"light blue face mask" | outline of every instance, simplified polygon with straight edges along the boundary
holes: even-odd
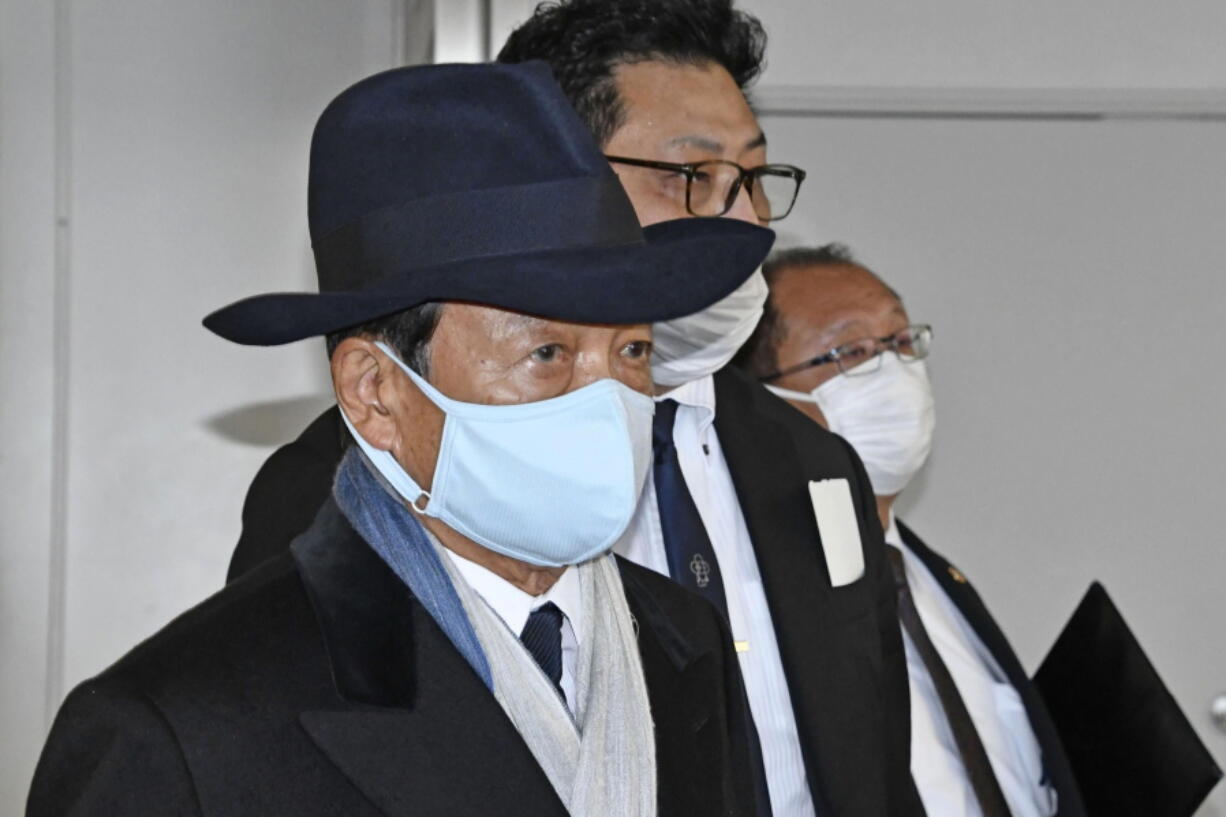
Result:
[[[370,446],[341,413],[355,441],[384,478],[416,512],[436,518],[478,544],[509,557],[543,566],[560,566],[581,563],[611,548],[630,523],[651,462],[651,428],[655,401],[613,379],[604,379],[555,398],[524,404],[486,405],[459,402],[442,394],[401,361],[388,346],[377,344],[446,416],[430,492],[422,490],[390,453]]]

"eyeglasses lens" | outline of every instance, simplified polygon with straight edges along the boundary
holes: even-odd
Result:
[[[689,187],[689,208],[692,215],[709,217],[722,215],[729,208],[728,196],[730,189],[738,177],[739,172],[735,165],[718,162],[707,162],[696,165]]]
[[[876,339],[864,339],[840,346],[835,350],[838,355],[836,361],[839,371],[849,376],[860,376],[875,373],[880,367],[881,360]]]
[[[792,177],[764,173],[753,177],[751,195],[756,213],[760,219],[765,221],[782,219],[789,214],[798,190],[798,181]]]
[[[914,360],[926,357],[929,350],[931,338],[931,328],[925,325],[918,325],[909,327],[896,335],[895,339],[897,352],[901,359]]]

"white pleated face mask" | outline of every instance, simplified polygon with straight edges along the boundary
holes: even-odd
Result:
[[[385,343],[377,344],[446,416],[430,491],[423,491],[389,452],[373,448],[341,414],[358,445],[383,477],[415,511],[439,519],[471,540],[491,550],[538,566],[576,565],[610,549],[630,523],[651,462],[654,400],[615,380],[606,378],[558,397],[530,403],[499,405],[465,403],[448,398],[405,365]]]
[[[655,383],[668,387],[679,386],[714,373],[726,366],[750,336],[761,318],[768,293],[768,287],[760,267],[734,292],[702,311],[683,317],[653,325],[652,377]]]
[[[826,418],[830,430],[845,438],[854,448],[864,464],[876,496],[892,496],[900,493],[923,466],[931,450],[935,424],[935,406],[931,386],[923,359],[904,364],[893,352],[882,352],[880,367],[876,372],[855,376],[840,374],[823,383],[811,392],[800,392],[767,385],[769,390],[782,398],[816,403]],[[871,359],[850,372],[878,364]]]

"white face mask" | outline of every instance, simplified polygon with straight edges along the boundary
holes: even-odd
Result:
[[[373,448],[355,429],[342,411],[342,419],[369,460],[415,512],[439,519],[473,541],[495,552],[536,565],[559,566],[581,563],[610,549],[629,525],[651,463],[651,428],[655,401],[613,379],[603,379],[561,396],[531,403],[495,405],[465,403],[446,397],[403,363],[387,345],[376,343],[446,416],[430,492],[424,491],[388,451]]]
[[[699,312],[669,321],[653,324],[653,341],[652,376],[656,384],[668,387],[679,386],[714,373],[728,364],[739,349],[749,338],[761,317],[768,294],[768,287],[759,268],[736,290],[722,300]]]
[[[837,375],[808,393],[767,386],[770,391],[785,399],[816,403],[826,418],[830,430],[844,437],[862,459],[876,496],[892,496],[901,492],[925,463],[931,449],[935,423],[934,399],[924,360],[903,363],[893,352],[883,352],[878,372],[858,376]],[[852,370],[874,365],[877,361],[868,361]]]

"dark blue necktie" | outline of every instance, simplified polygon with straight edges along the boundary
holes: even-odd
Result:
[[[707,598],[728,622],[729,618],[723,581],[711,541],[683,477],[673,434],[679,403],[670,399],[657,402],[653,425],[654,468],[653,475],[663,537],[671,576],[673,580]],[[755,785],[759,817],[769,817],[772,813],[760,743],[752,716],[746,700],[747,735]]]
[[[560,683],[562,675],[562,638],[561,627],[564,613],[553,603],[549,602],[531,612],[520,637],[521,641],[556,688],[562,693]]]
[[[727,603],[719,566],[708,534],[683,477],[673,436],[674,425],[679,404],[674,400],[657,401],[653,427],[654,467],[653,474],[662,531],[671,577],[677,582],[707,598],[728,621]]]

